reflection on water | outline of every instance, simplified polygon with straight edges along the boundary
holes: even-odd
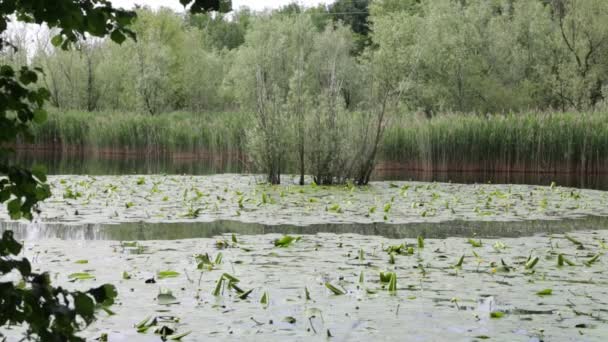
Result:
[[[591,230],[608,229],[608,217],[590,216],[584,218],[556,220],[506,221],[454,221],[429,223],[388,224],[384,223],[364,224],[317,224],[303,227],[292,225],[267,225],[234,221],[225,221],[186,223],[153,223],[91,224],[71,224],[0,222],[0,230],[12,229],[19,240],[36,240],[54,238],[69,240],[114,240],[118,241],[139,240],[171,240],[197,238],[208,238],[224,234],[233,233],[241,235],[259,235],[275,233],[286,234],[311,234],[324,233],[372,235],[395,239],[412,238],[423,236],[427,238],[468,237],[513,237],[530,236],[540,233],[552,234],[580,230]]]
[[[222,173],[240,173],[247,172],[247,168],[244,162],[238,157],[223,155],[213,155],[202,157],[182,159],[156,155],[136,155],[126,156],[106,155],[96,155],[76,153],[20,151],[17,155],[16,161],[25,166],[37,164],[41,164],[47,167],[49,174],[55,175],[76,174],[103,175],[134,174],[180,174],[203,175]],[[562,186],[595,189],[608,190],[608,176],[599,174],[545,174],[513,172],[438,172],[415,171],[404,169],[394,168],[395,163],[386,164],[380,163],[374,174],[374,180],[410,180],[414,181],[468,183],[521,184],[549,185],[553,182]]]
[[[432,182],[445,182],[471,184],[476,183],[509,184],[525,184],[549,186],[554,182],[558,185],[562,186],[602,190],[608,190],[608,175],[602,174],[586,174],[564,173],[560,174],[546,173],[502,172],[488,172],[478,171],[456,172],[434,171],[432,172],[397,169],[395,170],[381,170],[376,173],[380,176],[381,180],[406,180]]]

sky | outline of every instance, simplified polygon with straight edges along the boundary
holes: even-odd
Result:
[[[162,6],[171,8],[177,11],[183,10],[183,7],[178,0],[111,0],[112,4],[118,7],[130,8],[134,6],[134,4],[145,5],[149,6],[153,8],[157,8]],[[262,10],[267,8],[271,9],[286,5],[295,1],[293,0],[232,0],[233,8],[236,9],[245,6],[255,10]],[[295,2],[305,6],[315,6],[321,3],[327,4],[333,2],[333,0],[296,0]]]

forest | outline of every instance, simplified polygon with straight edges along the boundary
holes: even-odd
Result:
[[[280,172],[312,173],[319,183],[343,182],[347,178],[366,184],[377,159],[397,161],[415,169],[484,170],[519,170],[539,172],[604,172],[608,137],[605,118],[608,75],[608,5],[605,1],[527,0],[422,1],[418,0],[342,0],[329,5],[302,7],[294,3],[272,11],[256,12],[246,9],[224,13],[183,14],[164,9],[139,8],[133,28],[138,40],[128,40],[119,46],[108,38],[81,39],[77,48],[67,51],[53,44],[53,32],[41,29],[34,33],[23,27],[10,31],[10,40],[20,49],[2,54],[3,64],[40,66],[46,71],[42,79],[50,94],[51,113],[47,124],[37,128],[35,144],[61,148],[123,151],[147,149],[151,153],[217,151],[244,153],[252,170],[263,171],[277,184]],[[455,159],[454,151],[470,151],[468,162]]]

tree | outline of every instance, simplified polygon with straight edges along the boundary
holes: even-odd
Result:
[[[330,5],[329,6],[328,11],[333,17],[333,21],[339,21],[350,27],[355,34],[356,44],[357,45],[356,52],[358,54],[362,52],[365,47],[369,44],[369,34],[370,30],[369,23],[369,10],[370,0],[337,0]]]
[[[22,246],[13,238],[12,232],[6,231],[0,240],[0,277],[14,271],[21,275],[23,283],[18,285],[10,281],[0,282],[0,325],[11,324],[27,324],[27,336],[46,341],[82,341],[76,334],[82,327],[81,321],[88,326],[95,318],[95,307],[111,305],[116,294],[115,288],[108,284],[85,292],[64,290],[52,286],[48,274],[33,274],[29,260],[17,258]],[[0,3],[0,50],[17,49],[2,35],[6,30],[11,17],[26,23],[45,23],[52,29],[56,29],[60,32],[51,39],[52,44],[67,49],[87,35],[101,37],[108,35],[114,42],[121,43],[128,37],[136,38],[129,28],[135,17],[135,12],[113,8],[110,2],[103,0],[59,0],[51,2],[42,2],[35,0],[9,0]],[[30,124],[44,122],[46,115],[42,105],[51,97],[46,87],[35,87],[42,69],[23,66],[16,71],[13,66],[5,64],[0,66],[0,141],[2,156],[9,152],[5,146],[15,142],[18,137],[30,137]],[[31,220],[37,208],[37,203],[49,197],[50,193],[45,174],[41,169],[30,170],[13,165],[5,160],[0,160],[0,174],[5,175],[0,181],[0,203],[7,202],[7,209],[12,219],[26,218]],[[192,2],[191,9],[197,11],[220,7],[219,1],[199,1]],[[186,6],[190,0],[180,0]]]

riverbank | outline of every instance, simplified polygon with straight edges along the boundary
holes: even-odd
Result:
[[[385,169],[436,172],[505,172],[569,174],[608,174],[608,112],[578,113],[530,113],[483,116],[467,114],[443,114],[430,119],[412,114],[403,114],[389,121],[381,147],[381,158]],[[155,116],[131,113],[116,113],[56,112],[50,114],[47,122],[35,129],[35,139],[32,144],[18,144],[18,150],[77,153],[89,156],[168,156],[174,159],[194,159],[220,155],[232,155],[242,162],[246,161],[246,134],[250,120],[244,112],[200,113],[169,113]]]

